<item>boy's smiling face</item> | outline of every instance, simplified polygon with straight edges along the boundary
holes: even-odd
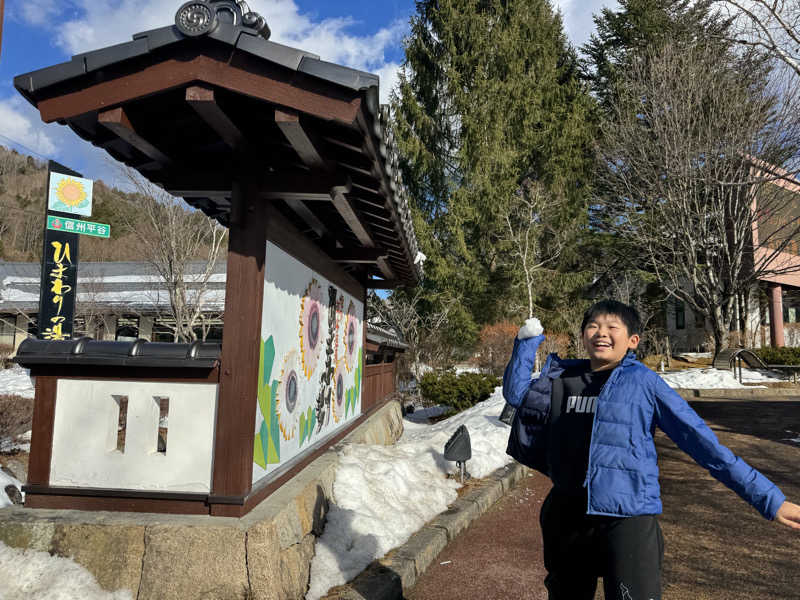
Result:
[[[590,357],[591,370],[600,370],[613,368],[619,363],[629,350],[637,347],[640,339],[638,334],[629,335],[627,327],[618,316],[610,314],[598,314],[587,322],[582,334],[583,344]]]

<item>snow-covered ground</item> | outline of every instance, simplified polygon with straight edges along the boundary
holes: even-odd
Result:
[[[13,549],[0,542],[0,599],[73,600],[132,600],[133,596],[129,590],[121,590],[113,593],[102,590],[92,574],[84,568],[71,560],[50,555],[46,552]]]
[[[472,457],[466,468],[473,477],[482,478],[512,460],[505,453],[509,427],[497,419],[505,404],[499,387],[488,400],[434,425],[419,424],[406,420],[404,434],[396,444],[388,447],[360,445],[347,446],[340,454],[340,462],[334,485],[334,495],[324,532],[316,544],[316,552],[311,567],[310,587],[306,600],[317,600],[331,587],[344,583],[355,576],[373,560],[402,544],[428,521],[448,507],[457,497],[458,481],[445,475],[455,471],[455,464],[445,460],[443,456],[444,445],[460,425],[466,425],[471,439]]]
[[[375,559],[402,544],[428,521],[448,507],[457,497],[458,481],[445,475],[455,471],[455,464],[443,459],[444,444],[461,424],[465,424],[470,434],[473,458],[466,465],[472,477],[482,478],[511,461],[505,453],[509,427],[497,419],[505,403],[498,387],[490,398],[470,409],[433,425],[420,423],[444,408],[417,411],[404,421],[405,433],[394,446],[353,445],[342,449],[334,487],[334,498],[324,532],[317,542],[307,600],[316,600],[331,587],[348,581]],[[22,597],[53,599],[78,598],[116,600],[131,597],[125,592],[108,593],[101,590],[88,572],[71,560],[34,552],[23,553],[0,544],[0,599]],[[691,369],[662,375],[671,387],[700,388],[741,388],[732,372],[713,369]],[[33,394],[33,386],[24,370],[16,368],[0,372],[0,394]],[[745,369],[745,381],[767,381],[781,378]],[[2,491],[9,476],[0,473],[0,507],[10,502]]]
[[[34,398],[34,385],[28,370],[16,365],[8,369],[0,369],[0,395],[16,395],[28,398]]]
[[[693,368],[680,371],[660,373],[663,379],[673,388],[703,389],[737,389],[747,387],[765,387],[751,385],[747,386],[740,384],[736,374],[732,371],[709,368]],[[748,383],[785,381],[781,374],[770,371],[746,369],[742,369],[742,381]]]

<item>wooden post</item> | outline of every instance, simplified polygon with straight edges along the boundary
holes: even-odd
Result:
[[[259,199],[257,177],[245,176],[234,185],[232,200],[226,289],[225,314],[221,362],[210,514],[220,516],[240,516],[243,512],[243,499],[251,490],[254,434],[257,405],[257,381],[260,355],[262,306],[269,203]]]

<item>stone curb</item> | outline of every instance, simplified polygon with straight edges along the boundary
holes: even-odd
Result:
[[[484,479],[478,481],[474,488],[456,500],[447,511],[440,514],[411,536],[407,542],[371,564],[351,582],[331,589],[321,600],[402,600],[404,592],[409,592],[428,567],[449,542],[485,512],[518,482],[532,471],[516,461],[498,469]]]

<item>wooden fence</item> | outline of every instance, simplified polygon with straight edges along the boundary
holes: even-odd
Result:
[[[395,363],[381,363],[383,364],[366,365],[363,379],[362,412],[366,412],[381,401],[389,394],[393,392],[395,388]]]

